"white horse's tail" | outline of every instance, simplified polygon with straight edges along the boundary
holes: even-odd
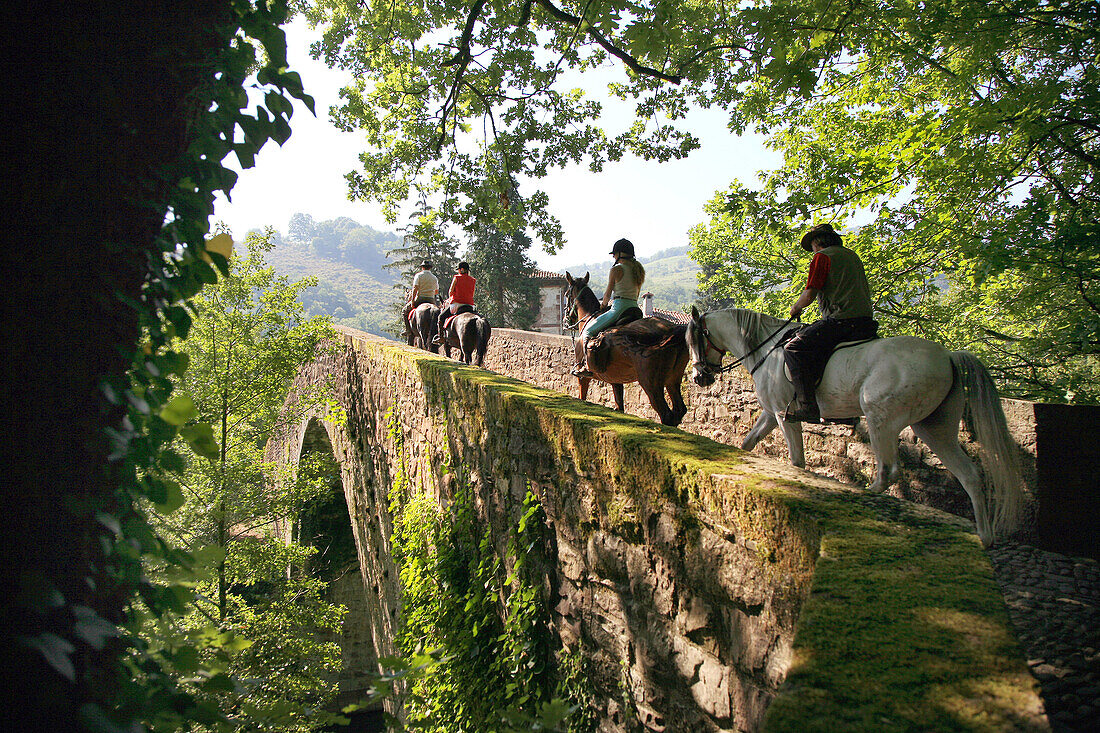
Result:
[[[1022,478],[1016,446],[1009,432],[997,389],[986,367],[969,352],[957,351],[949,354],[959,383],[965,390],[967,423],[974,437],[980,445],[982,460],[988,479],[989,490],[986,502],[993,537],[1017,530],[1023,506]]]

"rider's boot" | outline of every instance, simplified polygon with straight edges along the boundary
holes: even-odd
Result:
[[[821,422],[819,408],[814,395],[816,387],[812,379],[808,377],[796,362],[788,357],[787,364],[795,391],[795,396],[779,416],[784,422]]]
[[[582,355],[574,367],[571,371],[572,375],[578,378],[594,378],[594,374],[587,368],[587,338],[582,343],[581,353]]]
[[[440,318],[437,325],[436,335],[432,338],[432,343],[436,345],[443,345],[445,341],[445,326],[444,326],[446,318]]]

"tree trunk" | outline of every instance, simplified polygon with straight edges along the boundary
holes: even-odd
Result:
[[[109,514],[129,498],[108,458],[112,448],[104,429],[116,425],[123,415],[101,398],[100,385],[105,378],[123,379],[139,336],[139,314],[129,303],[138,301],[149,267],[160,256],[153,241],[164,219],[168,185],[159,172],[187,149],[189,123],[198,111],[189,100],[213,72],[213,62],[223,47],[229,2],[210,0],[179,5],[139,2],[102,3],[83,13],[75,5],[16,4],[3,15],[7,92],[4,130],[9,143],[0,157],[9,205],[7,233],[19,238],[0,250],[0,268],[5,274],[0,338],[7,349],[2,380],[6,452],[0,585],[5,597],[1,619],[4,668],[15,672],[5,686],[5,714],[24,719],[24,730],[79,730],[77,712],[90,686],[112,683],[102,674],[119,650],[113,646],[76,657],[75,685],[43,662],[43,656],[17,641],[47,632],[63,635],[72,626],[71,607],[83,604],[110,620],[121,620],[132,584],[113,585],[98,561],[101,537],[110,542],[114,536],[95,519],[96,510]],[[51,587],[66,601],[60,608],[44,602]]]

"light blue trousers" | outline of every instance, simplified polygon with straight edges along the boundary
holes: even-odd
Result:
[[[612,302],[610,309],[606,312],[589,322],[582,331],[582,337],[586,343],[589,338],[593,337],[609,326],[627,309],[633,307],[637,307],[637,300],[622,298],[614,298]]]

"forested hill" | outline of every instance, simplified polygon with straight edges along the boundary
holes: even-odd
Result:
[[[650,256],[638,257],[646,269],[646,278],[642,291],[654,293],[654,307],[670,310],[689,311],[697,296],[697,278],[700,268],[687,254],[688,246],[681,246],[660,251]],[[578,277],[590,272],[590,285],[598,297],[602,297],[606,285],[608,272],[613,264],[609,255],[599,261],[568,266],[560,269],[561,274],[567,272]]]
[[[295,214],[290,223],[290,234],[276,236],[276,246],[268,255],[268,260],[278,273],[296,280],[308,276],[316,276],[319,284],[303,293],[302,300],[309,314],[330,314],[335,322],[380,335],[392,336],[383,329],[396,318],[390,309],[399,296],[393,287],[398,276],[396,272],[382,268],[387,262],[386,251],[401,246],[401,237],[391,232],[382,232],[347,218],[318,222],[304,214]]]

